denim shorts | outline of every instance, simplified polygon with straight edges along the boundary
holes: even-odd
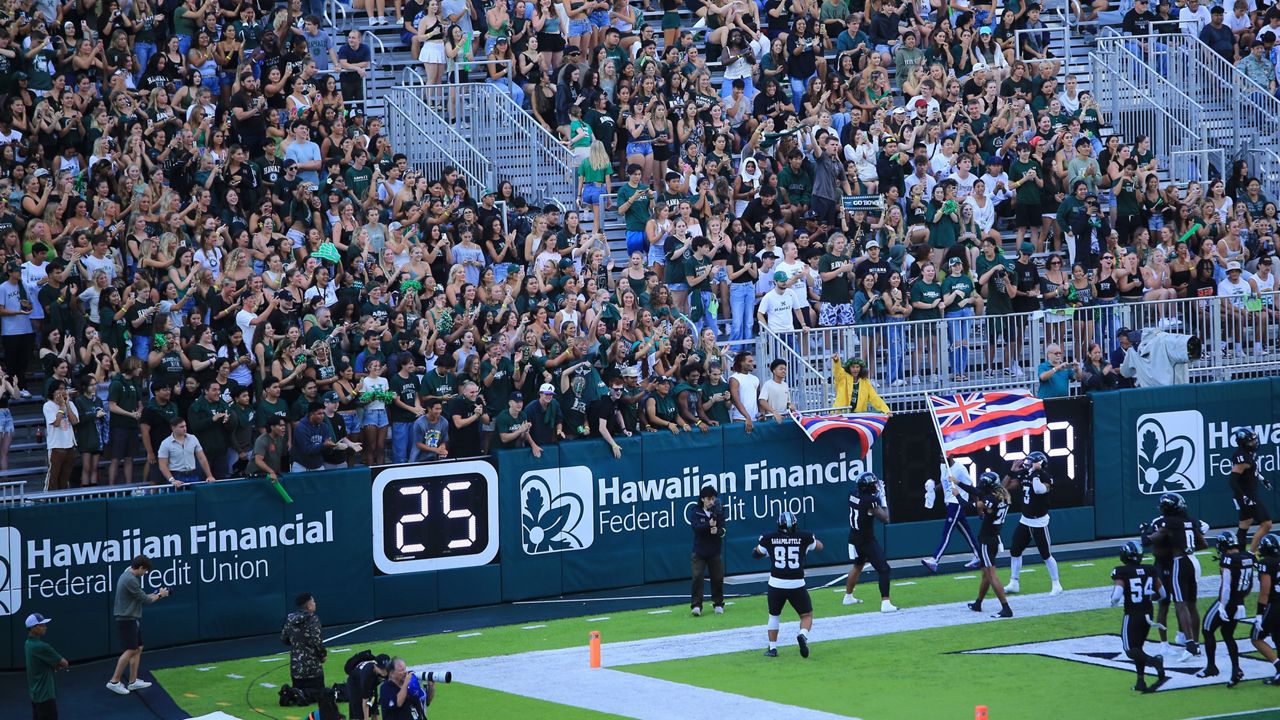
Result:
[[[598,10],[590,13],[588,17],[591,24],[594,28],[600,29],[608,27],[610,24],[610,15],[608,11]]]
[[[389,420],[385,409],[370,409],[366,408],[363,413],[363,418],[361,424],[362,428],[367,427],[384,428],[389,426]]]
[[[361,420],[359,411],[347,411],[336,413],[343,419],[347,434],[356,434],[362,429]]]
[[[728,271],[727,266],[717,266],[713,272],[712,279],[713,283],[724,283],[728,282]]]
[[[641,155],[645,156],[652,155],[652,142],[629,142],[626,147],[626,155]]]
[[[592,25],[588,18],[583,20],[571,20],[569,24],[568,35],[571,38],[579,37],[588,34],[592,31]]]
[[[690,289],[687,283],[666,283],[667,287],[673,292],[686,292]]]
[[[11,411],[9,408],[0,408],[0,434],[13,434],[15,427]]]

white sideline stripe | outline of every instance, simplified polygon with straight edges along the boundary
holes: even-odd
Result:
[[[1247,710],[1223,714],[1208,715],[1191,718],[1185,720],[1214,720],[1220,718],[1227,718],[1236,717],[1261,713],[1272,711],[1280,711],[1280,706],[1275,707],[1261,708],[1251,710]]]
[[[208,666],[210,667],[206,667],[196,668],[197,671],[202,672],[208,672],[212,670],[216,669],[216,666]]]
[[[517,601],[510,604],[516,605],[545,604],[552,603],[578,603],[661,599],[688,599],[688,593],[687,594],[652,595],[622,596],[598,598],[554,599]],[[745,594],[726,594],[725,597],[745,597]]]
[[[401,641],[397,641],[392,644],[397,646],[401,645],[405,645],[416,644],[417,640],[403,640]]]
[[[270,689],[273,689],[277,687],[276,685],[268,682],[263,682],[259,684],[261,685],[259,686]]]
[[[339,653],[345,652],[349,652],[351,648],[338,648],[336,649],[331,649],[330,652]]]
[[[673,612],[668,609],[661,609],[657,610],[650,611],[647,613],[651,615],[666,614]]]
[[[523,630],[533,630],[548,627],[544,624],[538,624],[534,625],[526,626],[522,627]]]
[[[690,707],[714,707],[718,715],[745,719],[785,717],[789,720],[830,720],[843,716],[610,669],[590,670],[584,660],[585,648],[577,647],[477,658],[453,663],[453,668],[468,684],[624,717],[659,720],[686,716]],[[748,627],[605,644],[601,656],[608,668],[742,652],[762,652],[761,626]],[[863,612],[818,619],[818,640],[811,644],[819,654],[824,642],[874,636],[907,631],[992,622],[986,614],[972,613],[963,602],[900,609],[892,615]],[[1035,617],[1109,607],[1110,587],[1071,589],[1055,596],[1045,594],[1021,595],[1010,598],[1017,617]],[[1219,579],[1215,575],[1199,582],[1201,593],[1215,592]],[[780,636],[793,638],[798,622],[787,622]],[[794,646],[784,643],[783,652],[792,653]],[[559,682],[547,683],[546,677],[556,677]]]
[[[603,617],[587,618],[585,622],[597,622],[606,621],[610,620],[610,616],[601,616]]]
[[[264,658],[259,660],[260,663],[271,663],[280,662],[280,657],[272,657],[270,658]],[[277,656],[281,654],[287,654],[288,650],[283,653],[277,653]]]
[[[366,623],[350,630],[338,634],[325,639],[325,643],[331,642],[334,640],[356,632],[382,622],[382,619],[376,619]]]
[[[909,586],[913,586],[917,584],[916,582],[912,581],[902,581],[893,584],[897,587]]]
[[[1078,568],[1091,567],[1095,565],[1092,563],[1079,563],[1071,565],[1073,566],[1071,567]]]
[[[1021,570],[1021,574],[1026,574],[1038,572],[1036,568],[1025,568]]]
[[[226,677],[237,680],[240,679],[244,679],[244,676],[239,675],[234,673],[229,673]]]
[[[848,575],[847,573],[837,577],[830,581],[822,585],[821,584],[821,588],[828,588],[847,579]]]
[[[463,633],[456,636],[459,638],[466,638],[480,636],[483,634],[480,632],[472,632],[470,633]]]
[[[967,580],[974,579],[978,576],[974,575],[960,575],[952,577],[954,578],[952,579],[958,581],[963,580]]]

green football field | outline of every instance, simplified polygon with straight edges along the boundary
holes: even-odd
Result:
[[[463,661],[537,651],[581,647],[581,663],[586,665],[588,632],[602,632],[606,668],[610,666],[610,643],[670,637],[673,648],[702,640],[693,634],[740,628],[758,629],[760,649],[616,667],[639,682],[658,679],[834,714],[875,720],[897,718],[973,718],[975,705],[986,705],[993,720],[1041,715],[1068,720],[1075,718],[1175,719],[1211,717],[1280,718],[1280,691],[1253,679],[1231,690],[1221,684],[1173,689],[1145,697],[1131,690],[1135,675],[1108,658],[1119,650],[1119,611],[1105,608],[963,625],[930,624],[922,629],[824,641],[822,619],[870,612],[871,627],[906,615],[879,616],[875,582],[863,582],[856,593],[866,604],[841,606],[841,590],[811,588],[816,612],[812,658],[801,660],[794,646],[794,625],[785,624],[779,659],[763,659],[765,609],[763,596],[736,598],[726,614],[689,617],[686,604],[612,613],[606,603],[591,603],[593,615],[369,643],[355,635],[333,641],[325,675],[330,683],[340,679],[342,664],[353,651],[366,648],[404,657],[409,664],[444,669]],[[287,654],[156,670],[159,683],[182,708],[195,716],[219,710],[239,718],[304,718],[307,708],[280,708],[275,687],[289,681]],[[599,718],[614,715],[466,684],[465,672],[453,684],[439,687],[430,717]],[[905,609],[973,599],[977,580],[964,573],[906,580],[893,588],[894,603]],[[1112,560],[1062,564],[1062,582],[1068,589],[1106,586]],[[1037,654],[1043,642],[1084,642],[1069,659]],[[1048,579],[1039,565],[1023,576],[1023,593],[1047,592]],[[1036,604],[1037,599],[1014,596],[1013,606]],[[1227,667],[1225,651],[1220,649],[1220,666]],[[1253,651],[1246,638],[1240,650]],[[989,597],[988,610],[998,609]]]

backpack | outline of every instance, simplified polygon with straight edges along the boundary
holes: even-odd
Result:
[[[368,661],[374,661],[377,657],[368,649],[364,649],[356,653],[345,662],[344,667],[344,672],[348,677],[354,672],[361,663]]]

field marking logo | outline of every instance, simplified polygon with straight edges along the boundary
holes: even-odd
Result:
[[[1146,414],[1138,417],[1136,434],[1139,491],[1144,494],[1157,495],[1166,492],[1186,492],[1200,489],[1206,484],[1203,456],[1205,445],[1205,424],[1202,414],[1196,410],[1178,411]]]
[[[21,606],[22,598],[21,580],[24,568],[22,564],[23,550],[21,532],[15,527],[2,527],[0,531],[0,616],[12,615],[18,612]]]
[[[529,471],[522,476],[520,482],[522,526],[522,544],[525,554],[532,555],[581,550],[591,546],[594,541],[595,509],[594,482],[590,470],[582,465],[565,468]]]
[[[960,654],[1034,655],[1110,668],[1130,674],[1134,673],[1134,665],[1123,652],[1119,635],[1104,634],[965,651]],[[1194,674],[1204,668],[1203,661],[1199,658],[1182,664],[1177,657],[1165,657],[1166,669],[1170,679],[1158,692],[1224,684],[1230,679],[1229,665],[1217,677],[1199,678]],[[1263,660],[1242,656],[1239,661],[1246,680],[1261,679],[1273,676],[1276,670]],[[1149,667],[1145,673],[1149,681],[1156,677],[1155,670]],[[1148,642],[1146,648],[1149,654],[1159,648],[1157,644]]]

